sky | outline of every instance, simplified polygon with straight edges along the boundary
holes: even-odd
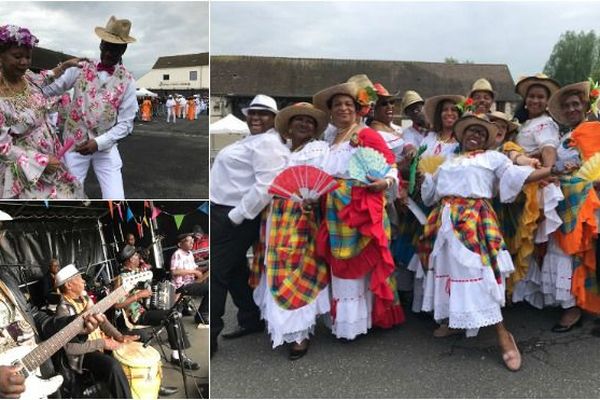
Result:
[[[463,62],[467,60],[484,64],[507,64],[514,78],[541,72],[561,34],[569,30],[600,33],[600,1],[575,2],[541,1],[525,2],[507,1],[485,2],[478,1],[358,2],[231,2],[211,1],[211,55],[251,55],[320,58],[388,60],[443,62],[448,56]]]
[[[150,70],[158,57],[185,54],[209,52],[208,2],[203,2],[15,2],[0,1],[0,25],[13,24],[26,27],[40,40],[39,46],[77,56],[99,58],[99,40],[94,31],[95,26],[105,27],[112,14],[118,19],[129,19],[133,24],[129,35],[137,39],[136,43],[130,44],[123,58],[124,65],[138,78]]]

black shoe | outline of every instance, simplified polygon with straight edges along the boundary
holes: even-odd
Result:
[[[301,358],[307,353],[309,345],[308,341],[307,341],[305,346],[301,349],[294,349],[293,344],[290,348],[288,359],[293,361]]]
[[[197,370],[199,369],[199,365],[195,362],[190,359],[186,356],[184,356],[183,359],[175,359],[171,357],[170,363],[174,365],[180,366],[182,362],[185,369],[193,370]]]
[[[159,392],[159,396],[170,396],[179,392],[179,389],[175,387],[169,386],[160,386]]]
[[[248,327],[238,327],[235,331],[229,332],[231,333],[222,334],[223,339],[233,339],[238,338],[254,333],[263,332],[264,330],[264,323],[262,322],[257,325],[256,326],[247,328]]]
[[[575,327],[581,327],[582,325],[582,316],[580,316],[580,317],[577,321],[572,324],[568,326],[560,325],[562,324],[558,323],[551,328],[551,331],[557,333],[563,333],[568,332],[574,328]]]

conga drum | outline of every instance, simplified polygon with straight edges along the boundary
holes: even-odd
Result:
[[[115,359],[119,361],[129,382],[133,399],[157,399],[160,387],[162,376],[162,372],[159,352],[155,349],[151,347],[144,348],[141,342],[131,342],[121,346],[121,347],[113,352]]]

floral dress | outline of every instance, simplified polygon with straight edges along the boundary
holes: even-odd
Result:
[[[27,83],[25,91],[12,97],[0,97],[0,189],[2,198],[29,198],[33,199],[72,198],[83,198],[84,194],[81,186],[74,176],[70,174],[62,163],[55,173],[50,174],[44,172],[49,160],[49,155],[56,155],[62,146],[56,134],[53,130],[48,120],[48,112],[52,106],[53,99],[46,99],[42,93],[40,87],[47,79],[44,74],[37,75],[28,70],[25,76]]]

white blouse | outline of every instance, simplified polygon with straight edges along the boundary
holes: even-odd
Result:
[[[458,142],[447,143],[442,141],[438,141],[438,134],[432,131],[428,133],[421,143],[421,146],[427,146],[427,148],[422,155],[423,157],[440,155],[447,159],[452,158],[456,155],[456,150],[459,146]]]
[[[520,128],[516,140],[518,145],[524,148],[525,152],[529,154],[541,151],[545,147],[550,147],[557,148],[560,142],[559,135],[559,127],[549,115],[545,114],[539,117],[527,120]]]
[[[441,165],[434,175],[426,174],[422,189],[422,197],[425,204],[431,206],[446,196],[453,196],[465,198],[480,198],[491,199],[494,194],[494,188],[498,186],[501,202],[512,202],[519,193],[527,177],[535,170],[530,166],[516,166],[504,154],[491,150],[485,152],[474,154],[461,154],[452,159],[448,160]]]
[[[311,165],[322,169],[330,151],[328,142],[320,140],[316,140],[306,144],[304,147],[297,151],[291,152],[288,166],[305,165]]]

